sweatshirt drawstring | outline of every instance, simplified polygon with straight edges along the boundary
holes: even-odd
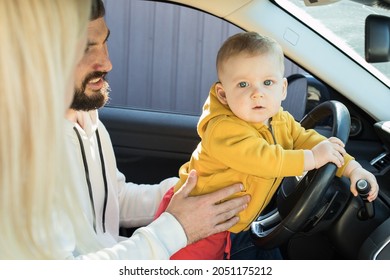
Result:
[[[96,135],[99,149],[99,153],[101,162],[102,172],[104,183],[105,194],[104,201],[104,205],[103,209],[102,220],[103,232],[105,232],[106,231],[105,226],[105,220],[107,204],[108,196],[108,186],[105,168],[105,164],[103,154],[102,147],[98,130],[96,130]]]
[[[88,164],[86,157],[85,151],[81,136],[79,132],[76,127],[72,127],[76,133],[80,146],[83,161],[85,172],[86,181],[88,188],[90,200],[91,205],[93,214],[93,227],[96,233],[96,213],[93,196],[93,192],[91,183],[90,178]],[[102,148],[98,130],[96,130],[96,134],[99,151],[100,158],[104,183],[105,195],[104,200],[104,204],[102,218],[102,222],[103,232],[106,232],[105,225],[105,219],[108,197],[108,186],[105,168],[105,166]]]

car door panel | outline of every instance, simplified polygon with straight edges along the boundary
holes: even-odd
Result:
[[[139,183],[156,183],[168,177],[174,176],[178,176],[178,171],[181,165],[189,160],[191,153],[199,142],[199,138],[196,131],[196,125],[198,120],[198,116],[183,115],[161,112],[137,110],[127,108],[105,107],[98,112],[101,120],[105,125],[110,134],[117,160],[118,169],[125,174],[128,181]]]

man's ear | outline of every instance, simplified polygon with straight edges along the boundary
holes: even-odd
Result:
[[[221,83],[219,82],[220,83],[216,83],[215,88],[216,95],[218,99],[222,104],[227,105],[228,103],[227,104],[226,94]]]
[[[286,78],[283,78],[283,89],[282,100],[285,100],[287,96],[287,92],[288,82]]]

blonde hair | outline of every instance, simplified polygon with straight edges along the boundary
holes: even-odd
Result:
[[[217,74],[221,71],[223,64],[230,58],[237,55],[242,54],[247,54],[251,56],[264,54],[268,53],[272,53],[276,55],[279,59],[282,73],[284,73],[284,56],[283,51],[279,43],[270,37],[264,36],[252,31],[253,32],[243,32],[235,34],[230,37],[224,42],[219,50],[217,55],[216,62]]]
[[[81,221],[77,217],[81,210],[72,178],[66,153],[64,127],[65,97],[73,87],[68,84],[72,79],[77,56],[82,50],[75,49],[85,35],[91,9],[91,0],[0,0],[0,170],[0,259],[56,259],[68,257],[66,251],[71,252],[81,228]]]

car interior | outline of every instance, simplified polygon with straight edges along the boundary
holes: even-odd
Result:
[[[343,45],[338,45],[313,30],[306,16],[299,17],[291,11],[295,9],[286,1],[246,0],[238,1],[231,0],[207,1],[186,0],[166,1],[129,0],[106,0],[106,20],[111,32],[109,47],[113,70],[108,76],[111,89],[111,102],[98,111],[100,118],[110,134],[117,160],[118,169],[133,183],[153,184],[169,177],[177,177],[180,166],[188,161],[199,140],[196,128],[202,106],[211,84],[216,79],[214,69],[215,54],[220,45],[229,35],[245,30],[254,30],[271,36],[281,42],[286,58],[287,98],[282,104],[304,127],[315,129],[327,137],[336,136],[346,141],[346,150],[366,169],[375,175],[380,187],[379,197],[372,204],[364,199],[364,193],[356,198],[349,192],[349,179],[335,177],[336,167],[331,164],[298,177],[286,178],[268,207],[251,226],[254,244],[265,249],[276,247],[281,248],[284,259],[343,260],[367,259],[390,260],[390,118],[388,106],[390,102],[390,77],[379,78],[382,74],[354,57],[346,54]],[[372,15],[365,22],[365,47],[366,62],[387,62],[390,58],[390,17]],[[345,1],[361,5],[374,5],[373,1]],[[327,2],[321,5],[333,5],[332,1],[302,1],[302,5],[312,5],[305,2]],[[134,229],[121,228],[121,234],[130,236]],[[381,5],[388,9],[390,3],[382,0]],[[362,193],[369,187],[361,183]]]

